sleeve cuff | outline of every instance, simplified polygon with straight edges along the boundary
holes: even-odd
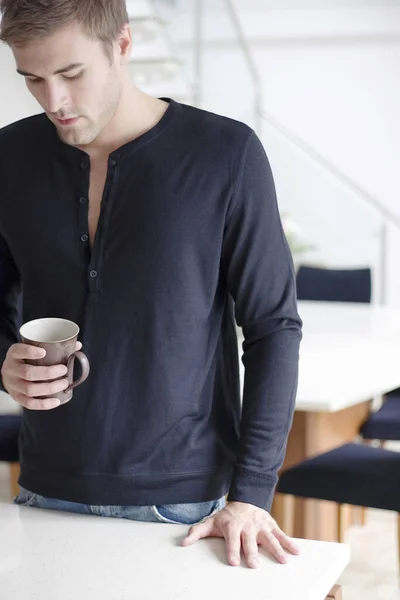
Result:
[[[236,469],[234,473],[228,497],[228,501],[234,501],[246,503],[254,505],[264,509],[270,512],[278,477],[259,475],[253,472],[245,472],[241,469]]]

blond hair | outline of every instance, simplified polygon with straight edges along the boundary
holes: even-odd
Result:
[[[124,25],[129,22],[126,0],[0,0],[0,14],[2,18],[0,25],[0,39],[10,45],[22,45],[52,34],[61,29],[76,23],[80,25],[85,33],[94,40],[102,41],[109,55],[114,42],[118,37]]]

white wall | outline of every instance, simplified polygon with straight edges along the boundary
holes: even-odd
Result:
[[[397,186],[400,149],[400,120],[397,113],[400,102],[400,87],[397,73],[400,60],[400,44],[346,44],[342,41],[341,45],[288,48],[258,49],[255,55],[264,80],[265,107],[281,122],[317,150],[394,213],[400,214]],[[298,163],[308,175],[308,187],[301,185],[299,190],[291,189],[281,199],[302,222],[306,233],[321,251],[316,255],[328,262],[341,265],[363,263],[362,254],[376,267],[380,260],[378,238],[366,235],[368,230],[375,232],[381,227],[380,219],[370,220],[374,212],[366,208],[356,195],[340,192],[332,196],[333,185],[317,166],[313,171],[307,161],[299,156]],[[390,303],[400,303],[399,287],[400,273],[392,257],[400,255],[400,231],[391,229],[387,298]],[[309,191],[308,203],[299,201],[297,205],[302,211],[296,210],[296,203],[299,199],[298,192]],[[319,221],[315,224],[315,216],[321,209],[321,203],[324,208]],[[331,236],[333,224],[337,235]],[[268,148],[268,134],[264,140]]]
[[[32,97],[26,88],[24,80],[21,76],[17,74],[13,56],[9,48],[4,44],[0,44],[0,71],[1,75],[0,80],[0,128],[10,123],[30,115],[42,112],[41,108]]]

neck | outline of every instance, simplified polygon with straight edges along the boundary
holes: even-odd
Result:
[[[148,95],[142,92],[132,85],[130,84],[124,86],[119,105],[117,111],[112,120],[96,139],[90,144],[82,148],[90,156],[92,160],[106,160],[111,153],[125,144],[139,137],[154,127],[160,120],[168,108],[168,103]]]

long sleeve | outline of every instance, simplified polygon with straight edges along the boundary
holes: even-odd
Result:
[[[235,190],[227,218],[223,247],[222,268],[226,278],[228,289],[235,303],[235,313],[237,324],[242,327],[245,340],[243,344],[243,361],[245,372],[239,454],[230,489],[229,500],[246,502],[269,510],[272,502],[278,471],[283,462],[288,435],[292,421],[297,387],[299,346],[302,324],[297,312],[294,269],[291,256],[281,224],[271,170],[263,147],[256,135],[252,133],[245,148]]]
[[[4,361],[9,348],[18,341],[18,334],[17,330],[18,322],[18,309],[21,287],[19,274],[12,256],[4,239],[0,234],[0,369]],[[2,381],[0,376],[0,390],[5,391]]]

